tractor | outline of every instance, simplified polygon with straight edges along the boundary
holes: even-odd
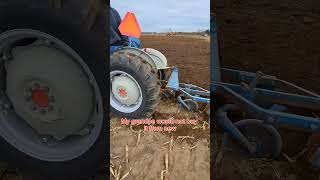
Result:
[[[190,84],[180,83],[179,81],[178,68],[174,66],[169,68],[167,58],[160,52],[152,48],[142,48],[139,39],[141,32],[140,27],[134,14],[128,11],[119,27],[120,33],[129,37],[129,46],[111,46],[110,49],[111,54],[110,59],[110,101],[111,111],[115,116],[132,119],[150,118],[155,111],[160,101],[160,97],[164,96],[170,98],[177,98],[181,110],[197,111],[200,103],[208,105],[210,102],[210,94],[209,90]],[[126,24],[135,25],[126,29],[121,27],[127,27]],[[206,111],[209,112],[209,107]]]
[[[107,105],[108,78],[106,74],[108,67],[106,60],[108,15],[106,2],[99,0],[12,0],[8,1],[0,0],[0,138],[1,160],[7,162],[9,166],[25,171],[40,179],[74,179],[93,175],[106,165],[108,154],[108,123]]]

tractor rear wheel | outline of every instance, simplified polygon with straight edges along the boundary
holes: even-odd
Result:
[[[129,53],[121,52],[116,52],[111,55],[110,60],[110,98],[111,112],[117,116],[131,119],[144,118],[149,118],[155,111],[160,101],[160,86],[157,74],[152,68],[150,64],[149,64],[140,57]]]
[[[106,30],[107,15],[106,6],[99,0],[18,0],[0,1],[0,110],[0,140],[1,158],[6,161],[12,166],[28,172],[40,179],[73,179],[90,176],[99,171],[106,163],[108,153],[107,146],[108,141],[107,134],[108,130],[106,120],[109,116],[105,112],[107,105],[107,79],[105,75],[107,69],[105,49],[107,45],[101,37],[107,37]]]

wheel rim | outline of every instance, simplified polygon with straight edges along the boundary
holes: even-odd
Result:
[[[0,34],[0,49],[7,73],[6,76],[6,94],[0,98],[8,100],[8,103],[0,102],[5,109],[4,111],[0,111],[0,135],[9,143],[21,151],[35,158],[46,161],[65,161],[74,159],[85,153],[96,141],[101,131],[103,122],[103,110],[101,94],[96,81],[89,68],[77,53],[67,45],[58,39],[48,34],[38,31],[27,29],[15,29]],[[74,85],[85,89],[75,89]],[[75,79],[75,82],[70,82],[71,79]],[[24,68],[19,68],[22,64]],[[83,104],[87,103],[86,108]]]
[[[138,110],[140,107],[142,103],[143,98],[142,97],[142,91],[140,86],[138,82],[129,74],[123,71],[117,70],[110,72],[110,80],[111,84],[110,88],[110,103],[113,108],[123,113],[128,113],[126,114],[132,113]]]

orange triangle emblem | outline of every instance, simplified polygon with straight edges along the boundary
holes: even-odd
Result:
[[[135,13],[127,12],[127,14],[126,14],[118,28],[120,32],[122,35],[134,37],[139,38],[141,35],[141,30],[136,18],[134,14]]]

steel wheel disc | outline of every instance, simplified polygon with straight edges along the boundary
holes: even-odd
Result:
[[[118,70],[110,72],[110,80],[111,84],[110,95],[110,102],[111,106],[121,112],[126,113],[130,113],[134,112],[139,109],[142,103],[143,98],[142,97],[142,91],[140,86],[138,82],[129,74],[123,71]],[[116,94],[117,92],[118,87],[122,87],[129,93],[129,97],[124,98],[122,99]],[[117,78],[120,81],[126,81],[117,83]]]
[[[4,56],[8,53],[12,58],[5,59],[5,66],[7,73],[6,79],[7,83],[6,96],[10,101],[11,108],[8,108],[4,111],[0,112],[0,135],[16,148],[25,153],[37,159],[48,161],[64,161],[73,159],[79,157],[84,153],[94,144],[100,133],[103,121],[103,116],[102,101],[99,89],[94,77],[88,67],[78,54],[63,42],[47,34],[37,31],[26,29],[17,29],[2,33],[0,36],[0,51]],[[31,39],[33,41],[23,45],[18,45],[22,41]]]

